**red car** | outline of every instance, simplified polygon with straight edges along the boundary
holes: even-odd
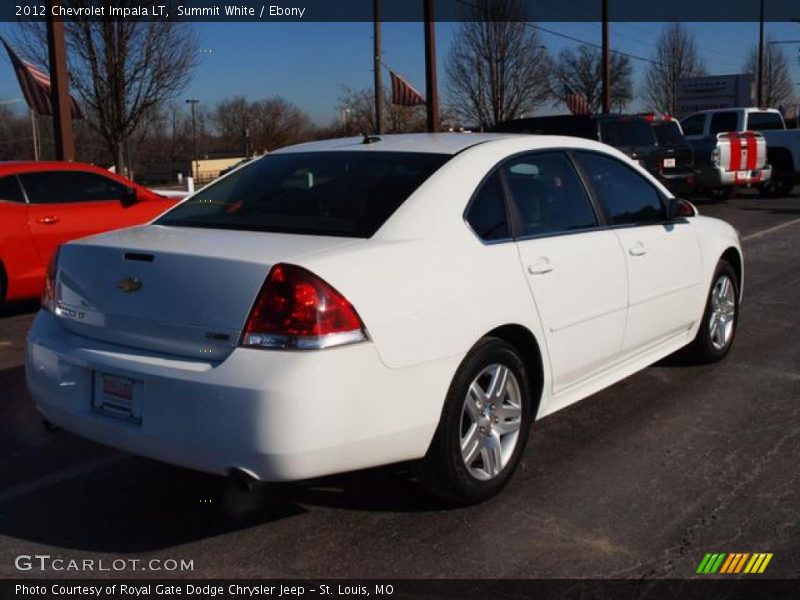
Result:
[[[146,223],[174,205],[178,200],[163,197],[125,178],[98,167],[86,164],[61,162],[0,162],[0,302],[35,297],[41,295],[46,269],[54,252],[62,243],[101,232]]]

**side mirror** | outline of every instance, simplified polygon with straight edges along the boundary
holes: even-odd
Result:
[[[123,207],[129,207],[137,203],[138,199],[137,192],[135,188],[126,188],[125,192],[124,192],[120,201]]]
[[[668,220],[671,221],[679,220],[685,218],[697,216],[699,213],[695,206],[687,200],[680,198],[674,198],[669,200],[668,209]]]

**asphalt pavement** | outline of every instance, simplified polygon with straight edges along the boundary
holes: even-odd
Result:
[[[721,204],[699,204],[700,212],[730,221],[743,235],[746,264],[745,296],[735,346],[726,361],[709,367],[685,366],[669,359],[535,424],[521,467],[505,492],[488,503],[464,509],[450,509],[424,496],[405,466],[390,467],[296,484],[270,485],[246,494],[219,478],[127,455],[63,433],[46,432],[23,384],[24,338],[37,304],[7,306],[0,315],[0,578],[122,576],[380,578],[616,577],[621,578],[691,578],[706,552],[773,552],[765,577],[797,577],[800,573],[800,348],[800,196],[767,201],[749,193]],[[140,560],[118,572],[21,571],[14,565],[20,555],[47,555],[68,560]],[[148,571],[151,559],[192,561],[192,571]]]

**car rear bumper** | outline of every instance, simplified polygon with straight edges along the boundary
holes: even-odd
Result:
[[[750,186],[762,184],[770,180],[772,172],[771,165],[766,165],[764,168],[744,171],[732,171],[719,168],[715,168],[707,170],[699,171],[695,179],[696,187],[700,189],[721,187],[740,186]]]
[[[25,374],[36,407],[48,421],[85,438],[135,454],[186,467],[223,475],[238,468],[263,481],[296,480],[423,457],[437,426],[445,393],[460,359],[456,357],[402,369],[386,368],[371,342],[314,352],[291,352],[236,348],[224,361],[213,363],[154,354],[92,340],[67,332],[49,312],[39,311],[28,337]],[[92,407],[94,373],[105,373],[142,382],[144,392],[140,425],[96,412]]]
[[[661,173],[658,177],[661,183],[671,191],[676,194],[688,193],[693,189],[694,183],[694,171],[683,171],[685,172],[669,173]]]

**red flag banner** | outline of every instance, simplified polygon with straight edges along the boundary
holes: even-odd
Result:
[[[584,115],[591,114],[591,107],[584,95],[578,93],[567,84],[564,84],[565,95],[564,99],[567,106],[571,113],[575,115]]]
[[[392,104],[411,107],[425,104],[425,99],[412,85],[399,75],[390,70],[390,74],[392,86]]]
[[[23,94],[30,109],[39,115],[51,117],[53,113],[51,99],[51,83],[48,76],[32,64],[20,58],[4,39],[0,38],[7,51],[21,88]],[[82,119],[84,116],[81,108],[77,101],[69,95],[71,115],[73,119]]]

